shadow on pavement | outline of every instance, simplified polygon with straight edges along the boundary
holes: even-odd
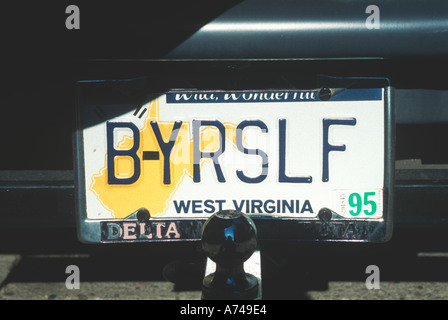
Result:
[[[377,265],[381,271],[381,281],[398,282],[448,282],[448,228],[404,228],[396,230],[391,241],[383,244],[343,243],[262,243],[263,299],[277,300],[308,299],[307,291],[326,291],[332,281],[366,282],[366,266]],[[164,277],[164,268],[174,261],[185,261],[196,262],[205,261],[198,242],[178,243],[163,243],[127,245],[87,245],[79,242],[74,229],[42,229],[23,231],[9,229],[0,231],[0,254],[17,254],[23,257],[7,278],[4,284],[15,282],[65,282],[67,275],[64,271],[68,265],[77,265],[82,273],[82,281],[94,282],[113,281],[166,281]],[[201,280],[199,276],[202,271],[203,264],[199,263],[197,271],[181,277],[187,280],[177,282],[174,291],[193,290],[200,290]]]

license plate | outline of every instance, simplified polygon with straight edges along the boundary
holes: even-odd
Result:
[[[320,90],[205,91],[186,91],[176,90],[154,95],[144,104],[113,102],[110,98],[96,99],[83,98],[79,106],[79,126],[76,137],[78,212],[81,239],[87,242],[120,242],[190,240],[200,240],[201,226],[206,219],[220,210],[233,209],[249,214],[259,227],[259,237],[268,239],[283,238],[302,240],[314,239],[375,241],[385,239],[390,232],[385,226],[390,224],[391,184],[391,150],[389,89],[385,87],[360,87],[341,90],[325,89],[329,95],[324,99]],[[94,86],[98,84],[86,82],[82,85]]]

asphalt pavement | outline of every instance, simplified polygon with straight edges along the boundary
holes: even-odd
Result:
[[[129,245],[88,245],[78,242],[75,229],[2,229],[0,233],[0,300],[201,300],[201,277],[205,259],[198,243],[164,243]],[[443,227],[431,228],[406,228],[395,230],[392,240],[385,244],[345,243],[261,243],[262,281],[263,299],[268,300],[448,300],[448,229]],[[66,271],[68,266],[76,266],[79,271],[79,289],[67,287],[68,278],[74,274]],[[168,267],[178,266],[177,284],[166,280]],[[375,266],[376,272],[372,273],[368,266]],[[372,279],[377,284],[376,288],[368,288],[373,284]]]

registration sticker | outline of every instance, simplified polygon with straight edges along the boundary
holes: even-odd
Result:
[[[371,189],[367,190],[339,190],[335,192],[335,209],[336,207],[341,216],[348,218],[359,218],[361,219],[378,218],[382,217],[383,207],[382,209],[383,201],[383,189]]]

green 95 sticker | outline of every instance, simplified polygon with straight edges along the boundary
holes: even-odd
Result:
[[[355,218],[368,219],[375,218],[375,219],[383,217],[383,189],[370,189],[368,190],[338,190],[335,194],[335,212],[344,217],[349,218]]]

